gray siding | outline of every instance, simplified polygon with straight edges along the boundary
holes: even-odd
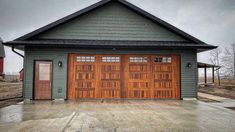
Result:
[[[100,40],[134,40],[157,41],[186,41],[185,39],[178,35],[144,17],[138,14],[118,3],[113,2],[101,8],[95,10],[83,16],[77,18],[69,22],[50,30],[35,37],[39,39],[77,39]]]
[[[138,50],[140,51],[134,50],[121,50],[123,51],[115,50],[117,51],[109,50],[93,50],[65,49],[32,49],[26,48],[25,53],[25,65],[24,69],[25,69],[24,92],[24,97],[28,99],[32,99],[33,87],[33,72],[34,60],[52,60],[53,62],[53,99],[60,98],[66,98],[67,82],[67,61],[68,53],[76,53],[105,54],[179,54],[181,57],[181,92],[181,97],[184,98],[193,98],[197,97],[196,87],[197,83],[197,69],[196,64],[197,60],[196,55],[196,51],[182,50],[160,50],[150,51]],[[63,68],[59,68],[57,64],[59,60],[63,62]],[[189,61],[192,65],[192,68],[187,68],[186,65]],[[60,89],[62,89],[62,93],[59,93]]]

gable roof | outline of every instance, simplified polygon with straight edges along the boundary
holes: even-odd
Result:
[[[103,6],[71,20],[48,30],[43,32],[26,40],[37,40],[46,39],[50,40],[55,39],[62,40],[66,39],[79,40],[108,40],[141,41],[176,41],[189,42],[193,43],[192,41],[188,40],[177,34],[173,32],[159,24],[157,24],[151,20],[133,11],[122,4],[118,2],[114,1]]]
[[[205,43],[200,40],[194,37],[179,29],[170,24],[155,16],[149,13],[134,5],[130,3],[125,0],[103,0],[101,1],[96,3],[72,14],[65,17],[49,24],[36,30],[25,35],[14,40],[20,41],[18,40],[25,40],[36,35],[54,27],[55,27],[72,19],[82,15],[97,8],[105,5],[111,2],[112,1],[116,1],[127,7],[132,10],[145,17],[157,23],[183,37],[196,43]]]
[[[5,43],[7,45],[12,45],[16,43],[14,42],[24,41],[43,32],[53,28],[69,21],[80,16],[98,8],[99,8],[113,1],[115,1],[121,4],[135,12],[139,14],[148,19],[149,19],[158,24],[179,35],[188,40],[196,44],[204,44],[210,49],[216,48],[216,46],[209,45],[198,39],[194,37],[179,29],[172,25],[153,15],[130,3],[125,0],[103,0],[101,1],[96,3],[83,9],[76,12],[72,14],[58,20],[47,25],[29,33],[12,41]]]

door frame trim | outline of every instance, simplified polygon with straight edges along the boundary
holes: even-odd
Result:
[[[40,99],[41,100],[53,100],[53,60],[46,60],[37,59],[33,60],[33,83],[32,98],[34,100],[39,100],[39,99],[35,99],[35,79],[36,73],[35,75],[36,67],[36,63],[37,61],[41,62],[39,61],[46,62],[51,62],[52,66],[51,67],[51,99]]]

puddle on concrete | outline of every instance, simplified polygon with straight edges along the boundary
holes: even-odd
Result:
[[[74,107],[66,104],[67,103],[61,104],[57,103],[59,104],[48,102],[33,102],[35,103],[30,103],[18,105],[13,105],[0,109],[0,122],[20,122],[30,120],[53,119],[56,118],[62,118],[68,116],[73,112],[75,111]]]
[[[198,100],[208,103],[222,103],[219,101],[215,100],[203,97],[200,97],[199,95]]]
[[[235,112],[235,107],[224,107],[231,110],[234,110]]]

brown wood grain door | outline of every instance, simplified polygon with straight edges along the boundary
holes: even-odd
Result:
[[[68,71],[68,99],[72,100],[85,98],[88,99],[92,98],[96,98],[97,82],[97,58],[95,55],[83,54],[82,55],[78,54],[69,54]]]
[[[35,64],[35,71],[34,90],[34,99],[51,99],[52,97],[52,62],[50,61],[36,61]]]
[[[83,98],[95,98],[95,91],[97,88],[96,80],[97,72],[97,65],[96,56],[92,55],[79,55],[76,57],[75,68],[75,97],[76,99]]]
[[[127,98],[151,98],[151,81],[150,76],[151,78],[151,72],[150,68],[151,66],[150,56],[148,55],[130,55],[126,57],[127,66],[126,64],[125,67],[125,72],[126,80],[125,78],[127,93]]]
[[[152,90],[153,98],[162,99],[179,99],[180,97],[180,91],[179,86],[180,88],[179,73],[179,56],[175,55],[154,55],[156,56],[152,56],[152,83]]]
[[[117,55],[102,55],[101,58],[99,66],[100,74],[99,72],[100,79],[99,83],[100,97],[103,98],[120,98],[121,82],[121,56]]]

